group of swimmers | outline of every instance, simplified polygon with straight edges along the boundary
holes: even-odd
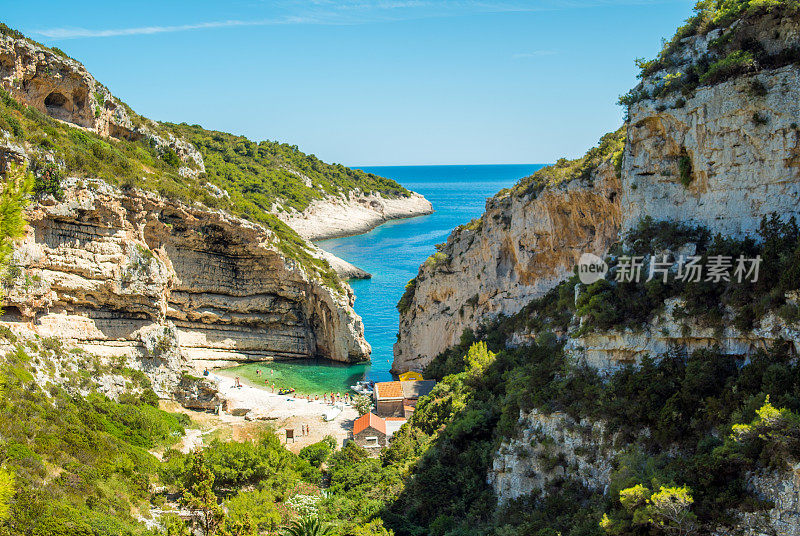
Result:
[[[321,396],[324,402],[331,405],[342,402],[349,405],[353,399],[351,394],[347,393],[344,394],[331,392],[330,394],[325,393]],[[309,401],[317,401],[320,399],[320,395],[294,395],[295,390],[292,388],[287,389],[279,389],[279,391],[284,391],[288,394],[292,394],[297,398],[304,399]],[[265,384],[271,388],[271,392],[275,394],[276,388],[274,381],[270,384],[270,379],[265,379]],[[234,388],[239,388],[243,387],[240,381],[240,377],[235,377]],[[255,374],[260,376],[262,373],[261,369],[256,369]],[[204,375],[208,376],[208,371],[206,368]],[[270,370],[270,373],[274,375],[274,370]]]

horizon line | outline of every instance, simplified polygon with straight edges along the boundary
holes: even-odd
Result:
[[[448,163],[440,164],[436,163],[414,164],[360,164],[356,165],[342,164],[351,169],[360,169],[364,167],[431,167],[435,166],[444,167],[457,167],[470,166],[474,167],[483,166],[545,166],[552,165],[552,163],[513,163],[482,163],[478,164],[470,163]]]

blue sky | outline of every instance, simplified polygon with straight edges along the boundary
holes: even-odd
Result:
[[[57,46],[84,63],[97,78],[142,115],[160,120],[194,123],[251,137],[289,142],[327,161],[355,165],[541,163],[581,154],[603,134],[622,124],[622,110],[615,104],[618,96],[636,84],[634,58],[655,56],[661,45],[689,15],[694,1],[678,0],[461,1],[453,0],[287,0],[271,1],[233,0],[225,2],[6,2],[2,21],[46,45]]]

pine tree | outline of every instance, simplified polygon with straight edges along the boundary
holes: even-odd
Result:
[[[225,517],[222,509],[213,490],[214,476],[205,463],[203,453],[197,452],[193,455],[192,466],[188,474],[180,503],[194,514],[194,521],[199,520],[200,526],[204,536],[210,536],[214,535]]]

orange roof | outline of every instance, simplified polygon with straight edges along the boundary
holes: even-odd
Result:
[[[376,383],[374,388],[376,399],[403,399],[402,383],[398,381],[393,381],[391,382],[384,382]]]
[[[353,430],[354,435],[359,433],[370,427],[386,435],[386,426],[384,420],[371,412],[362,416],[355,420]]]

